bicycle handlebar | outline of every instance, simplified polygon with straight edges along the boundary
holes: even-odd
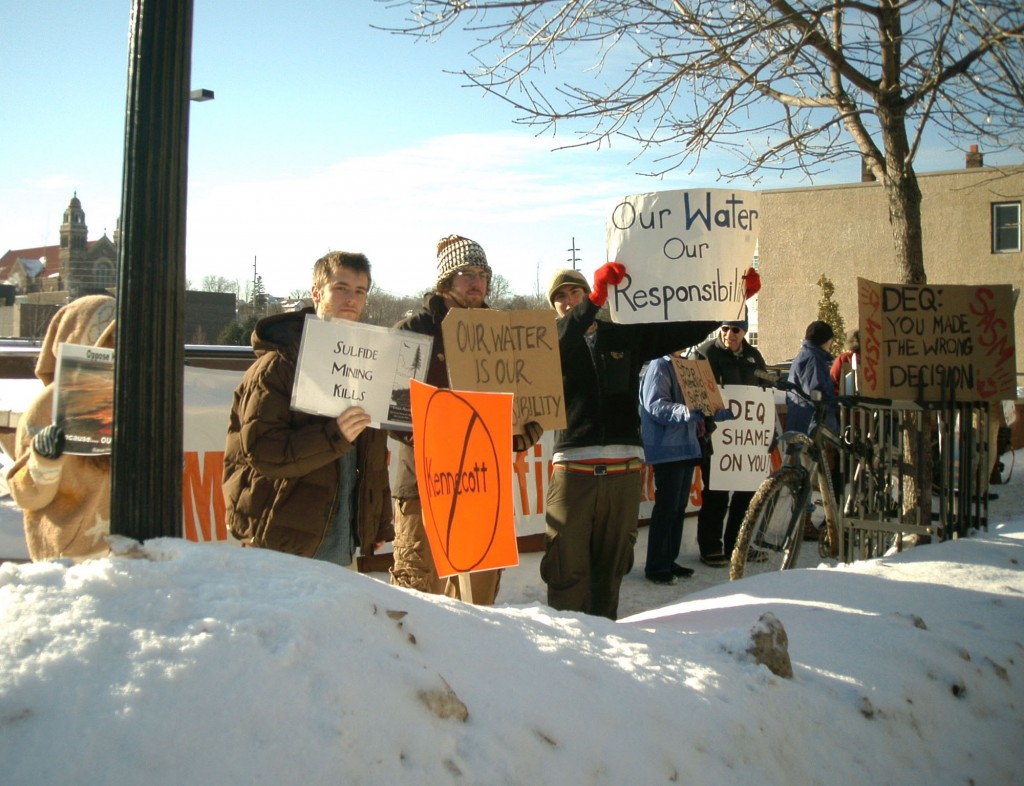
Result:
[[[857,395],[843,395],[827,398],[821,397],[817,398],[803,390],[799,384],[791,381],[778,372],[770,371],[754,370],[754,376],[760,381],[761,387],[771,387],[786,391],[791,391],[818,407],[827,404],[835,404],[845,408],[849,408],[865,404],[891,405],[893,400],[868,397]]]
[[[778,372],[758,370],[754,370],[754,375],[761,383],[761,387],[773,387],[782,390],[793,390],[810,399],[798,385],[789,381]]]

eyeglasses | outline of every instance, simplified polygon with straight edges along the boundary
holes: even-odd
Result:
[[[738,334],[742,332],[742,329],[734,326],[723,326],[722,329],[723,334],[727,333]]]
[[[490,273],[486,271],[476,270],[458,270],[455,274],[456,277],[466,281],[479,280],[484,282],[488,282],[490,278]]]

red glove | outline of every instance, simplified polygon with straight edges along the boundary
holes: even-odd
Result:
[[[617,286],[624,278],[626,271],[625,266],[618,262],[607,262],[595,271],[593,291],[589,295],[590,300],[600,308],[606,304],[608,285]]]
[[[759,274],[755,268],[751,266],[743,276],[744,284],[744,300],[748,299],[759,293],[761,286],[761,282]]]

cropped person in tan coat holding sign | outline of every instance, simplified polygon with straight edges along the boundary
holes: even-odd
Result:
[[[8,472],[7,480],[13,498],[23,511],[26,540],[30,557],[39,560],[68,557],[78,559],[105,555],[109,551],[103,536],[109,534],[110,504],[110,454],[89,456],[66,454],[64,428],[52,418],[58,344],[65,343],[113,348],[115,299],[105,295],[88,295],[58,309],[50,323],[36,363],[36,375],[46,386],[22,416],[16,432],[15,462]]]
[[[437,280],[433,291],[426,296],[421,310],[395,324],[396,328],[430,336],[434,339],[425,382],[437,388],[449,388],[449,380],[441,325],[449,310],[457,308],[490,308],[485,301],[490,288],[491,272],[484,249],[476,241],[457,235],[449,235],[437,243]],[[427,538],[417,481],[412,436],[395,432],[391,435],[402,442],[397,452],[398,468],[393,495],[395,499],[394,565],[391,571],[391,584],[433,594],[443,594],[455,598],[461,597],[458,580],[439,578]],[[475,605],[492,605],[499,591],[501,570],[491,570],[470,573],[472,600]],[[516,451],[528,450],[540,437],[543,429],[536,422],[528,422],[524,427],[525,435],[514,435],[513,446]]]
[[[369,427],[370,416],[360,407],[351,407],[333,419],[290,409],[298,355],[305,318],[314,309],[269,316],[256,324],[251,341],[257,358],[234,393],[226,443],[223,482],[229,529],[246,546],[267,548],[347,566],[353,564],[356,547],[366,556],[391,537],[386,433]],[[370,283],[370,264],[363,254],[333,251],[314,263],[312,292],[316,316],[358,321],[365,307]]]

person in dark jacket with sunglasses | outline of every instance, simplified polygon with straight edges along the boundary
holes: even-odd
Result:
[[[703,488],[701,505],[698,517],[698,544],[701,562],[712,567],[724,567],[729,565],[732,551],[747,508],[754,493],[709,489],[711,478],[710,438],[704,441],[704,453],[701,464]],[[760,352],[745,339],[749,323],[745,320],[723,321],[717,334],[697,348],[694,357],[708,360],[718,385],[758,385],[756,372],[766,370],[766,364]]]

